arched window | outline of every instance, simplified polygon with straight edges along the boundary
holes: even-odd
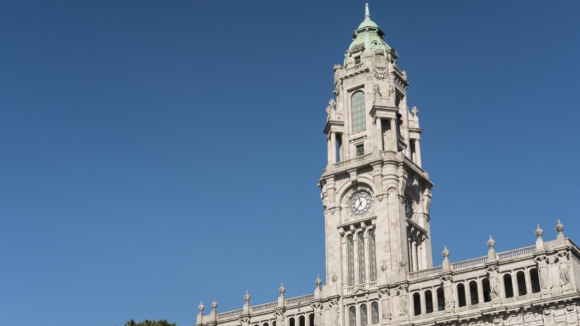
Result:
[[[266,322],[261,325],[263,326],[268,326],[270,325]]]
[[[488,278],[484,278],[482,281],[482,285],[483,291],[484,302],[490,302],[491,300],[491,292],[490,283]]]
[[[458,304],[459,307],[463,307],[466,306],[465,289],[465,287],[463,283],[459,283],[457,286],[457,290]]]
[[[432,293],[430,290],[426,290],[424,295],[425,295],[426,313],[432,313],[433,311],[433,302]]]
[[[364,237],[364,233],[360,231],[357,235],[358,245],[358,255],[359,279],[359,283],[365,283],[366,281],[365,266],[365,250]]]
[[[478,292],[477,285],[476,281],[472,281],[469,283],[470,301],[471,305],[473,305],[478,304],[479,300],[478,296]]]
[[[368,307],[364,304],[360,306],[360,326],[367,326],[368,322],[367,308]]]
[[[538,273],[537,269],[530,269],[530,272],[529,270],[531,285],[532,289],[532,293],[536,293],[540,292],[540,285]]]
[[[445,308],[445,303],[444,292],[443,288],[439,287],[436,291],[437,297],[437,301],[438,311],[443,311]]]
[[[314,314],[310,313],[312,314],[309,314],[309,324],[310,326],[314,326]]]
[[[300,316],[299,319],[299,326],[305,326],[305,316]]]
[[[516,275],[516,278],[518,290],[518,295],[521,296],[526,295],[527,293],[525,278],[525,276],[523,271],[519,271]]]
[[[354,285],[354,242],[353,235],[351,234],[347,236],[347,249],[348,271],[348,285],[350,286]]]
[[[504,282],[505,296],[506,298],[510,298],[514,296],[512,281],[511,275],[509,274],[504,274],[503,278]]]
[[[418,293],[414,293],[413,296],[414,315],[416,315],[416,316],[421,314],[421,309],[420,294]]]
[[[294,318],[290,318],[289,321],[289,326],[296,326],[295,324],[295,320]]]
[[[371,303],[371,314],[372,324],[378,324],[379,322],[379,311],[378,304],[376,301]]]
[[[362,91],[358,91],[352,96],[351,101],[352,123],[352,131],[355,132],[365,129],[365,103],[364,94]]]
[[[370,270],[370,281],[375,281],[377,280],[377,276],[376,255],[375,234],[375,233],[374,229],[370,229],[368,234],[369,238],[369,248]]]
[[[272,326],[277,326],[276,323],[276,321],[273,321],[272,324]]]
[[[349,309],[349,326],[356,326],[356,308],[353,306],[352,305]]]

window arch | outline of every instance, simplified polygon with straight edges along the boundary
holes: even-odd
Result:
[[[376,301],[371,303],[371,314],[372,324],[378,324],[379,322],[379,311],[378,304]]]
[[[365,129],[365,103],[364,94],[362,91],[358,91],[353,94],[351,101],[352,123],[352,131],[355,132]]]
[[[365,259],[365,248],[364,233],[362,231],[357,234],[358,250],[359,278],[359,283],[364,283],[366,282],[366,278],[365,267],[366,266]]]
[[[356,308],[353,306],[352,305],[349,309],[349,326],[356,326]]]
[[[414,314],[415,316],[420,315],[421,315],[421,305],[420,294],[418,293],[414,293],[413,296],[413,300]]]
[[[368,322],[367,308],[368,307],[364,304],[360,306],[360,326],[367,326]]]
[[[350,234],[347,237],[347,252],[348,274],[348,285],[350,286],[354,285],[354,241],[353,236],[354,235]]]
[[[370,281],[376,281],[377,279],[376,253],[375,234],[375,233],[374,229],[370,229],[368,233],[369,241],[368,245],[369,247],[370,272]]]
[[[432,293],[430,290],[426,290],[424,296],[425,294],[425,313],[432,313],[433,311],[433,300]]]
[[[459,283],[457,286],[457,290],[458,304],[459,307],[463,307],[466,306],[466,300],[465,287],[463,283]]]

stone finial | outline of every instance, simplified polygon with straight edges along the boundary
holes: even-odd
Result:
[[[558,232],[558,233],[562,233],[564,229],[564,226],[560,221],[559,219],[557,222],[557,224],[555,228]]]
[[[370,14],[368,3],[365,3],[365,20],[370,20],[371,17]]]
[[[333,68],[334,72],[335,71],[339,69],[342,69],[342,66],[339,64],[335,64]]]
[[[251,297],[248,291],[247,291],[244,297],[244,300],[247,302],[249,302]]]
[[[450,254],[450,251],[446,248],[448,247],[444,246],[444,251],[443,249],[442,255],[445,257],[443,258],[447,260]]]
[[[411,110],[413,114],[414,117],[418,117],[417,116],[419,112],[418,108],[415,106],[413,106],[412,110]]]
[[[322,283],[322,281],[320,277],[319,276],[318,274],[317,277],[315,281],[315,283],[316,287],[320,287],[320,286]]]
[[[218,304],[215,298],[214,297],[212,304],[211,303],[212,309],[212,310],[216,310],[216,309],[218,305]]]
[[[539,238],[541,238],[543,234],[544,231],[540,228],[539,224],[538,224],[536,229],[535,231],[535,235]]]
[[[198,307],[198,311],[201,313],[203,312],[204,308],[204,306],[202,302],[200,300],[200,303]]]
[[[489,237],[489,241],[488,239],[487,244],[491,250],[492,249],[493,249],[495,245],[496,241],[495,243],[495,239],[494,241],[491,235]]]
[[[281,285],[279,289],[280,296],[281,295],[283,296],[286,290],[286,289],[283,284],[282,282]]]
[[[558,220],[555,228],[558,232],[558,234],[556,239],[556,243],[558,247],[561,247],[566,245],[566,243],[565,238],[563,233],[564,227],[564,225]]]

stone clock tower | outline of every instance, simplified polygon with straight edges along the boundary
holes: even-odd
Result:
[[[422,130],[419,125],[416,106],[409,110],[407,92],[409,84],[406,72],[397,65],[398,53],[384,41],[385,33],[371,19],[367,5],[365,19],[353,33],[352,42],[345,53],[344,64],[334,66],[334,93],[337,99],[331,98],[327,109],[328,116],[324,132],[327,136],[328,150],[328,162],[319,183],[324,208],[326,241],[326,283],[336,283],[340,289],[375,287],[379,283],[394,283],[404,279],[407,273],[432,267],[429,209],[432,183],[421,162],[420,138]]]
[[[530,236],[535,238],[535,245],[499,253],[494,250],[495,240],[480,234],[485,255],[458,262],[450,262],[450,250],[441,247],[443,258],[441,265],[433,267],[429,212],[432,182],[422,166],[418,112],[416,107],[409,109],[407,96],[408,76],[397,64],[398,54],[384,41],[385,33],[372,21],[367,6],[364,20],[353,33],[343,64],[334,66],[334,95],[326,109],[328,115],[324,131],[328,138],[327,165],[318,184],[324,209],[326,260],[326,278],[315,277],[313,293],[286,299],[284,285],[280,285],[278,300],[251,306],[249,293],[239,297],[242,308],[218,313],[216,300],[212,301],[210,313],[204,313],[205,305],[199,303],[196,326],[510,326],[580,326],[580,248],[563,234],[564,226],[559,220],[556,225],[556,240],[543,241],[544,232],[539,226],[530,228]]]

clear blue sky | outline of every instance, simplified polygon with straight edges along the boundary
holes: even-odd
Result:
[[[164,318],[183,326],[193,324],[200,299],[208,306],[215,296],[221,311],[241,308],[245,291],[250,290],[253,305],[276,300],[280,282],[284,282],[289,297],[313,292],[316,274],[324,275],[323,218],[317,183],[326,162],[325,107],[332,94],[333,65],[341,62],[353,31],[364,18],[364,1],[0,1],[0,302],[0,320],[7,325],[122,325],[127,319]],[[400,53],[399,65],[409,73],[409,104],[418,106],[423,131],[423,164],[435,183],[431,214],[435,265],[440,265],[442,247],[447,244],[453,262],[487,254],[486,237],[493,234],[499,251],[533,245],[535,224],[543,226],[546,240],[554,239],[556,219],[562,219],[566,235],[580,242],[579,193],[580,45],[580,1],[397,1],[370,2],[372,19],[386,32],[386,42]]]

